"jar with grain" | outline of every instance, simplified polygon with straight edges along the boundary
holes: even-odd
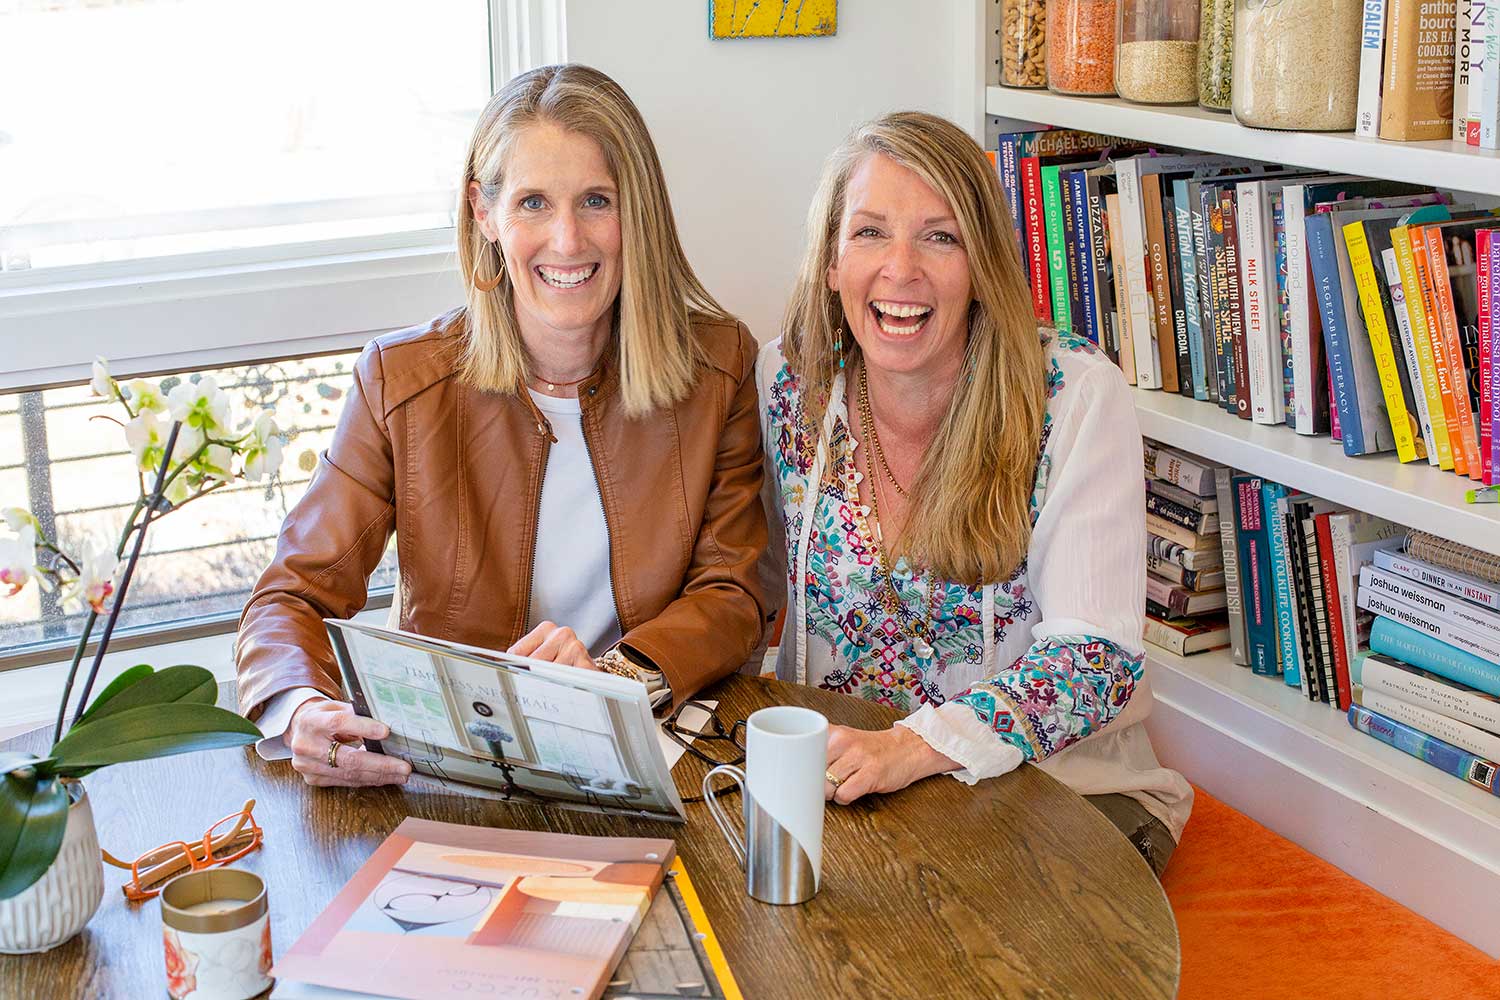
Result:
[[[1001,67],[1000,82],[1005,86],[1028,88],[1046,87],[1046,0],[1001,0],[1002,17],[1001,40]]]
[[[1256,127],[1291,130],[1346,131],[1355,128],[1361,36],[1362,0],[1235,0],[1234,50],[1232,84],[1232,109],[1239,123]]]
[[[1049,88],[1059,93],[1097,96],[1114,94],[1114,77],[1116,22],[1116,0],[1050,0],[1047,6],[1047,72]]]
[[[1201,107],[1210,110],[1227,112],[1231,110],[1234,22],[1234,0],[1201,0],[1198,60],[1198,102]]]
[[[1199,27],[1199,0],[1117,0],[1117,49],[1114,87],[1121,97],[1135,102],[1162,104],[1185,104],[1195,102],[1198,94],[1197,77]]]

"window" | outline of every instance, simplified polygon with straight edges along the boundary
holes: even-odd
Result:
[[[229,628],[273,554],[281,521],[306,490],[319,453],[326,447],[352,383],[353,353],[299,360],[274,362],[208,372],[231,395],[236,421],[251,419],[263,409],[273,410],[286,442],[280,475],[268,484],[239,482],[171,514],[151,527],[117,627],[138,629],[210,618],[227,618]],[[25,506],[32,510],[67,552],[77,554],[88,542],[115,542],[138,492],[138,480],[120,427],[99,418],[120,416],[120,407],[91,395],[87,385],[0,396],[0,507]],[[9,656],[76,643],[84,615],[64,613],[53,595],[43,595],[33,583],[20,595],[0,601],[0,648]],[[372,580],[372,590],[392,587],[396,579],[394,542]],[[65,649],[47,659],[67,656]]]
[[[491,91],[489,8],[483,0],[274,0],[253,4],[227,0],[0,0],[0,92],[9,95],[0,112],[0,268],[12,271],[451,227],[458,171],[473,124]]]

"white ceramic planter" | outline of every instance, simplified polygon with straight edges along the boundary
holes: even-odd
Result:
[[[0,902],[0,953],[17,954],[47,951],[69,940],[83,928],[96,912],[103,895],[102,860],[90,803],[81,783],[69,787],[74,799],[70,806],[64,839],[55,861],[38,882],[16,896]]]

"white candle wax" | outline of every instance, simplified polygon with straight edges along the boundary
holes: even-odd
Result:
[[[231,912],[244,906],[249,901],[241,899],[215,899],[204,901],[187,906],[179,908],[182,913],[195,915],[217,915]]]

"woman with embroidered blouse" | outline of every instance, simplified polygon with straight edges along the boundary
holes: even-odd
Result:
[[[971,137],[945,119],[899,112],[860,127],[831,157],[809,216],[809,242],[781,339],[763,348],[757,368],[768,469],[771,550],[788,604],[776,675],[897,708],[909,714],[886,731],[831,728],[826,794],[839,804],[945,772],[972,784],[1031,761],[1099,806],[1160,874],[1190,811],[1192,789],[1178,773],[1159,766],[1141,722],[1149,710],[1142,646],[1146,541],[1141,439],[1124,378],[1108,359],[1083,339],[1039,328],[995,171]]]

